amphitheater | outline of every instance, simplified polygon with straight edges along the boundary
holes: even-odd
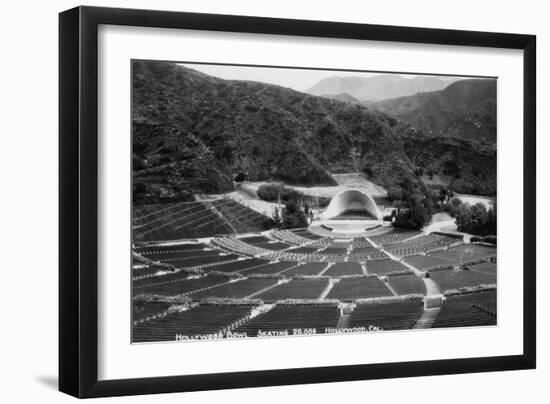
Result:
[[[320,334],[338,332],[361,332],[432,328],[496,325],[496,247],[489,245],[469,242],[461,235],[402,230],[382,221],[382,211],[368,194],[355,188],[338,192],[309,227],[283,230],[265,228],[267,217],[231,199],[221,198],[198,202],[138,206],[134,209],[133,226],[134,235],[132,276],[133,312],[132,342],[143,342]]]

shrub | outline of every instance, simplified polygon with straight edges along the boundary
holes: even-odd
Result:
[[[460,199],[456,198],[452,198],[447,202],[442,205],[442,210],[445,212],[449,213],[452,217],[456,217],[457,216],[461,206],[462,206],[462,202]]]
[[[388,189],[387,193],[387,197],[389,201],[402,200],[403,198],[403,191],[401,187],[397,186],[393,186]]]
[[[483,204],[479,203],[472,206],[465,204],[460,205],[456,214],[456,221],[459,231],[461,231],[473,234],[484,235],[492,235],[496,234],[497,217],[496,216],[496,204],[488,210]]]
[[[297,203],[293,201],[291,201],[286,204],[284,209],[282,213],[282,227],[285,229],[308,227],[308,223],[306,215],[303,210],[299,207]]]
[[[428,223],[433,213],[433,201],[428,197],[420,194],[416,194],[407,199],[407,208],[400,211],[392,225],[394,226],[408,229],[419,230]]]
[[[495,235],[491,235],[483,238],[483,242],[484,242],[496,245],[497,243],[497,236]]]
[[[245,181],[247,177],[245,173],[241,172],[238,174],[237,174],[234,180],[236,182],[241,183]]]
[[[275,207],[272,214],[272,219],[275,227],[280,228],[282,225],[282,221],[281,216],[279,212],[279,208],[277,207]]]

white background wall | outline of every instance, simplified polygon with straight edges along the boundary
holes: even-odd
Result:
[[[2,108],[0,171],[2,180],[0,235],[0,296],[2,302],[0,336],[1,397],[3,402],[68,402],[70,398],[56,391],[57,377],[57,33],[57,13],[79,4],[73,1],[42,2],[34,1],[4,2],[2,9],[1,37],[0,89]],[[343,0],[326,2],[314,1],[282,0],[266,2],[249,0],[125,1],[89,1],[88,5],[160,9],[398,25],[528,33],[538,35],[538,206],[550,197],[544,174],[550,172],[549,160],[545,155],[549,147],[550,122],[546,113],[550,108],[548,75],[540,74],[550,71],[550,27],[547,19],[549,12],[543,1],[526,0],[519,2],[464,0],[458,2],[393,0],[376,2]],[[548,213],[538,209],[538,247],[539,251],[538,274],[538,369],[533,371],[509,372],[357,382],[150,396],[110,399],[111,402],[180,402],[183,398],[187,403],[280,402],[392,402],[405,401],[409,403],[436,401],[447,403],[484,402],[545,402],[548,398],[547,384],[550,377],[549,326],[547,311],[550,306],[548,264],[543,252],[550,240],[543,227],[548,224]]]

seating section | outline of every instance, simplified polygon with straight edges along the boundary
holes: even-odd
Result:
[[[348,259],[350,261],[366,261],[384,259],[388,258],[384,251],[374,248],[359,248],[354,250],[349,254]]]
[[[169,245],[157,245],[153,244],[135,247],[134,250],[142,256],[154,261],[162,261],[174,258],[182,258],[195,256],[208,255],[211,250],[206,244],[200,243],[187,243],[175,244],[177,243]]]
[[[382,245],[382,246],[390,244],[397,243],[420,234],[420,232],[410,230],[406,230],[394,228],[389,232],[377,235],[370,237],[370,241],[371,240],[378,245]]]
[[[309,262],[302,265],[296,266],[288,270],[283,273],[285,277],[298,276],[296,275],[308,276],[312,276],[319,275],[328,265],[328,263],[318,262]]]
[[[264,257],[272,260],[298,261],[305,261],[318,262],[328,260],[329,256],[316,253],[310,254],[299,253],[295,253],[291,251],[283,251],[279,252],[274,252],[270,254],[265,255]]]
[[[364,253],[368,254],[371,253],[371,254],[377,251],[380,251],[376,248],[372,247],[354,247],[352,251],[354,253]]]
[[[217,210],[238,234],[263,231],[273,227],[273,223],[272,219],[231,199],[219,199],[212,203],[215,210]]]
[[[331,244],[332,240],[330,237],[322,237],[324,238],[319,238],[307,245],[310,247],[326,248],[327,247]]]
[[[456,289],[464,287],[471,287],[481,285],[489,285],[496,284],[496,276],[484,273],[460,269],[459,270],[451,269],[449,270],[434,271],[429,273],[430,277],[438,286],[441,291],[444,291]]]
[[[374,246],[366,239],[364,238],[354,238],[352,241],[352,245],[354,250],[356,249],[363,248],[369,248]]]
[[[180,203],[139,206],[139,210],[135,210],[132,221],[133,227],[133,236],[135,241],[169,240],[189,238],[193,238],[206,237],[218,234],[229,234],[233,233],[233,229],[214,211],[202,202],[189,202],[187,203]]]
[[[432,256],[449,260],[453,260],[460,263],[464,263],[492,257],[496,257],[497,253],[496,248],[491,246],[475,244],[465,244],[443,251],[439,251],[429,254]]]
[[[321,237],[311,233],[306,229],[296,229],[294,230],[289,230],[298,236],[312,240],[317,240],[323,238]]]
[[[393,255],[402,256],[415,255],[424,252],[426,252],[461,242],[461,239],[437,234],[432,234],[428,235],[420,236],[411,240],[400,242],[383,247]]]
[[[384,260],[369,261],[366,263],[367,273],[370,274],[374,274],[382,276],[387,275],[391,273],[396,273],[411,272],[406,266],[399,262],[391,259]]]
[[[221,254],[218,252],[211,252],[211,254],[204,256],[196,257],[192,257],[172,259],[167,259],[163,261],[180,268],[200,268],[207,267],[219,264],[231,262],[238,260],[240,257],[234,254]]]
[[[289,261],[282,261],[274,263],[267,263],[263,265],[241,271],[242,273],[249,274],[275,274],[284,271],[293,267],[297,265],[297,262]]]
[[[484,262],[482,263],[469,265],[464,269],[467,269],[471,271],[483,273],[490,275],[496,276],[497,266],[496,262]]]
[[[201,338],[222,333],[237,322],[246,319],[250,314],[254,306],[250,305],[201,305],[182,311],[174,311],[164,316],[160,317],[134,325],[132,335],[132,339],[133,343],[160,341],[173,341],[177,340],[177,336],[191,338]]]
[[[343,255],[347,255],[347,248],[333,247],[328,247],[319,252],[326,254],[330,254]]]
[[[208,272],[216,271],[230,273],[239,272],[262,265],[264,265],[270,261],[262,259],[256,258],[248,258],[230,262],[213,265],[203,269]]]
[[[250,244],[240,239],[233,237],[221,237],[212,239],[212,244],[225,250],[248,256],[264,255],[270,253],[270,250]]]
[[[151,317],[160,315],[168,310],[172,303],[168,302],[143,301],[135,300],[132,306],[132,321],[133,323],[145,321]]]
[[[337,262],[329,268],[324,274],[326,276],[335,276],[358,275],[363,274],[363,270],[360,263],[356,262]]]
[[[307,335],[313,332],[319,334],[325,332],[325,328],[333,328],[338,325],[339,317],[339,310],[337,306],[333,305],[298,305],[277,305],[270,310],[251,319],[233,330],[235,332],[241,332],[250,337],[273,335]]]
[[[134,289],[144,287],[144,286],[162,283],[183,280],[189,278],[192,274],[184,270],[175,270],[173,271],[162,271],[158,272],[152,276],[136,278],[132,279],[132,286]]]
[[[328,286],[329,280],[325,278],[312,278],[308,279],[294,279],[286,283],[280,284],[277,286],[259,294],[253,297],[263,300],[265,302],[275,302],[279,300],[294,299],[313,300],[318,299],[322,293]]]
[[[416,294],[426,295],[426,287],[424,281],[420,278],[413,274],[407,274],[405,275],[395,275],[387,277],[387,281],[390,287],[399,295]]]
[[[497,319],[497,311],[496,290],[490,290],[488,291],[449,296],[447,296],[441,308],[439,315],[434,324],[434,328],[447,327],[477,326],[496,325]]]
[[[304,254],[314,253],[319,250],[319,247],[305,246],[301,247],[295,248],[289,251],[289,252],[296,253],[306,253]]]
[[[271,278],[247,278],[242,280],[238,280],[230,283],[226,283],[212,288],[194,293],[192,295],[193,300],[199,300],[209,298],[235,298],[240,299],[249,297],[252,295],[257,293],[270,286],[277,284],[278,280]]]
[[[363,327],[380,330],[395,330],[410,329],[414,327],[423,312],[423,303],[421,299],[411,299],[409,300],[384,302],[366,303],[358,304],[350,314],[349,323],[349,327]]]
[[[339,282],[335,283],[327,296],[327,299],[337,299],[343,301],[353,301],[357,299],[377,297],[392,296],[392,294],[383,281],[380,280],[376,277],[371,276],[367,277],[341,278]]]
[[[288,230],[272,230],[271,234],[273,238],[290,244],[301,245],[309,243],[312,241],[310,238],[303,237],[295,233]]]
[[[271,239],[261,235],[259,236],[252,236],[240,237],[239,240],[249,244],[260,244],[267,243],[271,241]]]
[[[348,241],[344,242],[340,241],[331,241],[329,245],[328,244],[328,248],[343,249],[347,250],[351,245],[352,244]]]
[[[145,295],[149,294],[154,295],[172,296],[179,295],[188,295],[201,290],[229,282],[231,278],[219,276],[211,276],[189,277],[188,274],[182,272],[174,274],[173,276],[165,276],[157,277],[149,283],[137,284],[134,280],[132,290],[134,295]]]
[[[255,244],[255,246],[269,250],[277,251],[284,250],[293,246],[290,244],[279,242],[268,242],[266,243],[259,243]]]
[[[133,265],[132,268],[132,278],[134,279],[153,276],[158,273],[161,268],[158,267],[153,265]]]
[[[454,261],[438,257],[427,255],[414,255],[404,258],[405,262],[422,271],[428,270],[433,268],[451,266],[456,263]]]
[[[423,299],[427,292],[424,276],[429,277],[445,296],[441,311],[434,326],[443,327],[496,324],[496,290],[486,290],[496,286],[496,247],[477,243],[463,243],[463,239],[441,234],[429,234],[379,225],[377,230],[367,229],[351,238],[344,227],[339,234],[328,227],[318,234],[309,233],[308,229],[269,230],[273,223],[269,218],[233,200],[224,198],[216,200],[135,207],[132,221],[134,237],[132,276],[133,342],[177,340],[229,337],[228,333],[245,333],[248,337],[325,333],[325,328],[348,327],[364,327],[368,330],[396,330],[413,328],[424,312]]]
[[[138,241],[167,240],[208,237],[223,234],[243,233],[266,230],[272,227],[273,223],[271,219],[231,199],[220,199],[213,201],[147,205],[138,206],[134,209],[133,226],[134,239]]]

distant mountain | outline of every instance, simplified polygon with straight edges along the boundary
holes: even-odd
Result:
[[[347,94],[361,101],[379,101],[385,99],[411,95],[421,92],[427,92],[443,89],[453,82],[453,79],[428,76],[418,76],[411,78],[407,78],[397,75],[378,75],[369,77],[335,76],[324,79],[319,82],[307,90],[307,93],[320,96],[327,94]]]
[[[360,103],[360,101],[354,97],[346,93],[341,93],[339,94],[326,94],[320,95],[324,98],[327,98],[346,102],[353,103]]]
[[[422,92],[407,96],[372,102],[363,102],[364,105],[370,108],[401,119],[407,114],[422,106],[432,97],[440,91],[435,91],[433,92]]]
[[[369,105],[369,107],[388,114],[408,123],[413,127],[423,132],[429,136],[447,136],[473,140],[491,144],[496,143],[496,79],[467,79],[454,82],[443,90],[376,102]]]
[[[133,166],[134,200],[136,204],[183,200],[192,200],[195,194],[205,193],[209,194],[226,192],[234,189],[233,179],[239,173],[244,172],[251,181],[281,181],[293,186],[335,185],[331,173],[363,172],[368,179],[387,188],[398,184],[405,178],[420,181],[415,175],[419,167],[428,163],[407,140],[416,136],[425,136],[387,115],[358,104],[313,96],[278,86],[250,81],[222,80],[173,63],[135,61],[133,65],[133,97],[132,101],[133,137]],[[465,141],[460,144],[464,158],[462,167],[456,172],[447,169],[447,179],[450,183],[462,175],[470,160],[484,160],[485,153],[478,153],[474,142]],[[446,166],[434,151],[433,170],[443,170]],[[480,177],[479,182],[491,181],[492,175],[485,180]],[[434,138],[434,150],[440,141]],[[486,170],[492,169],[488,159]],[[483,184],[482,189],[493,189]]]

